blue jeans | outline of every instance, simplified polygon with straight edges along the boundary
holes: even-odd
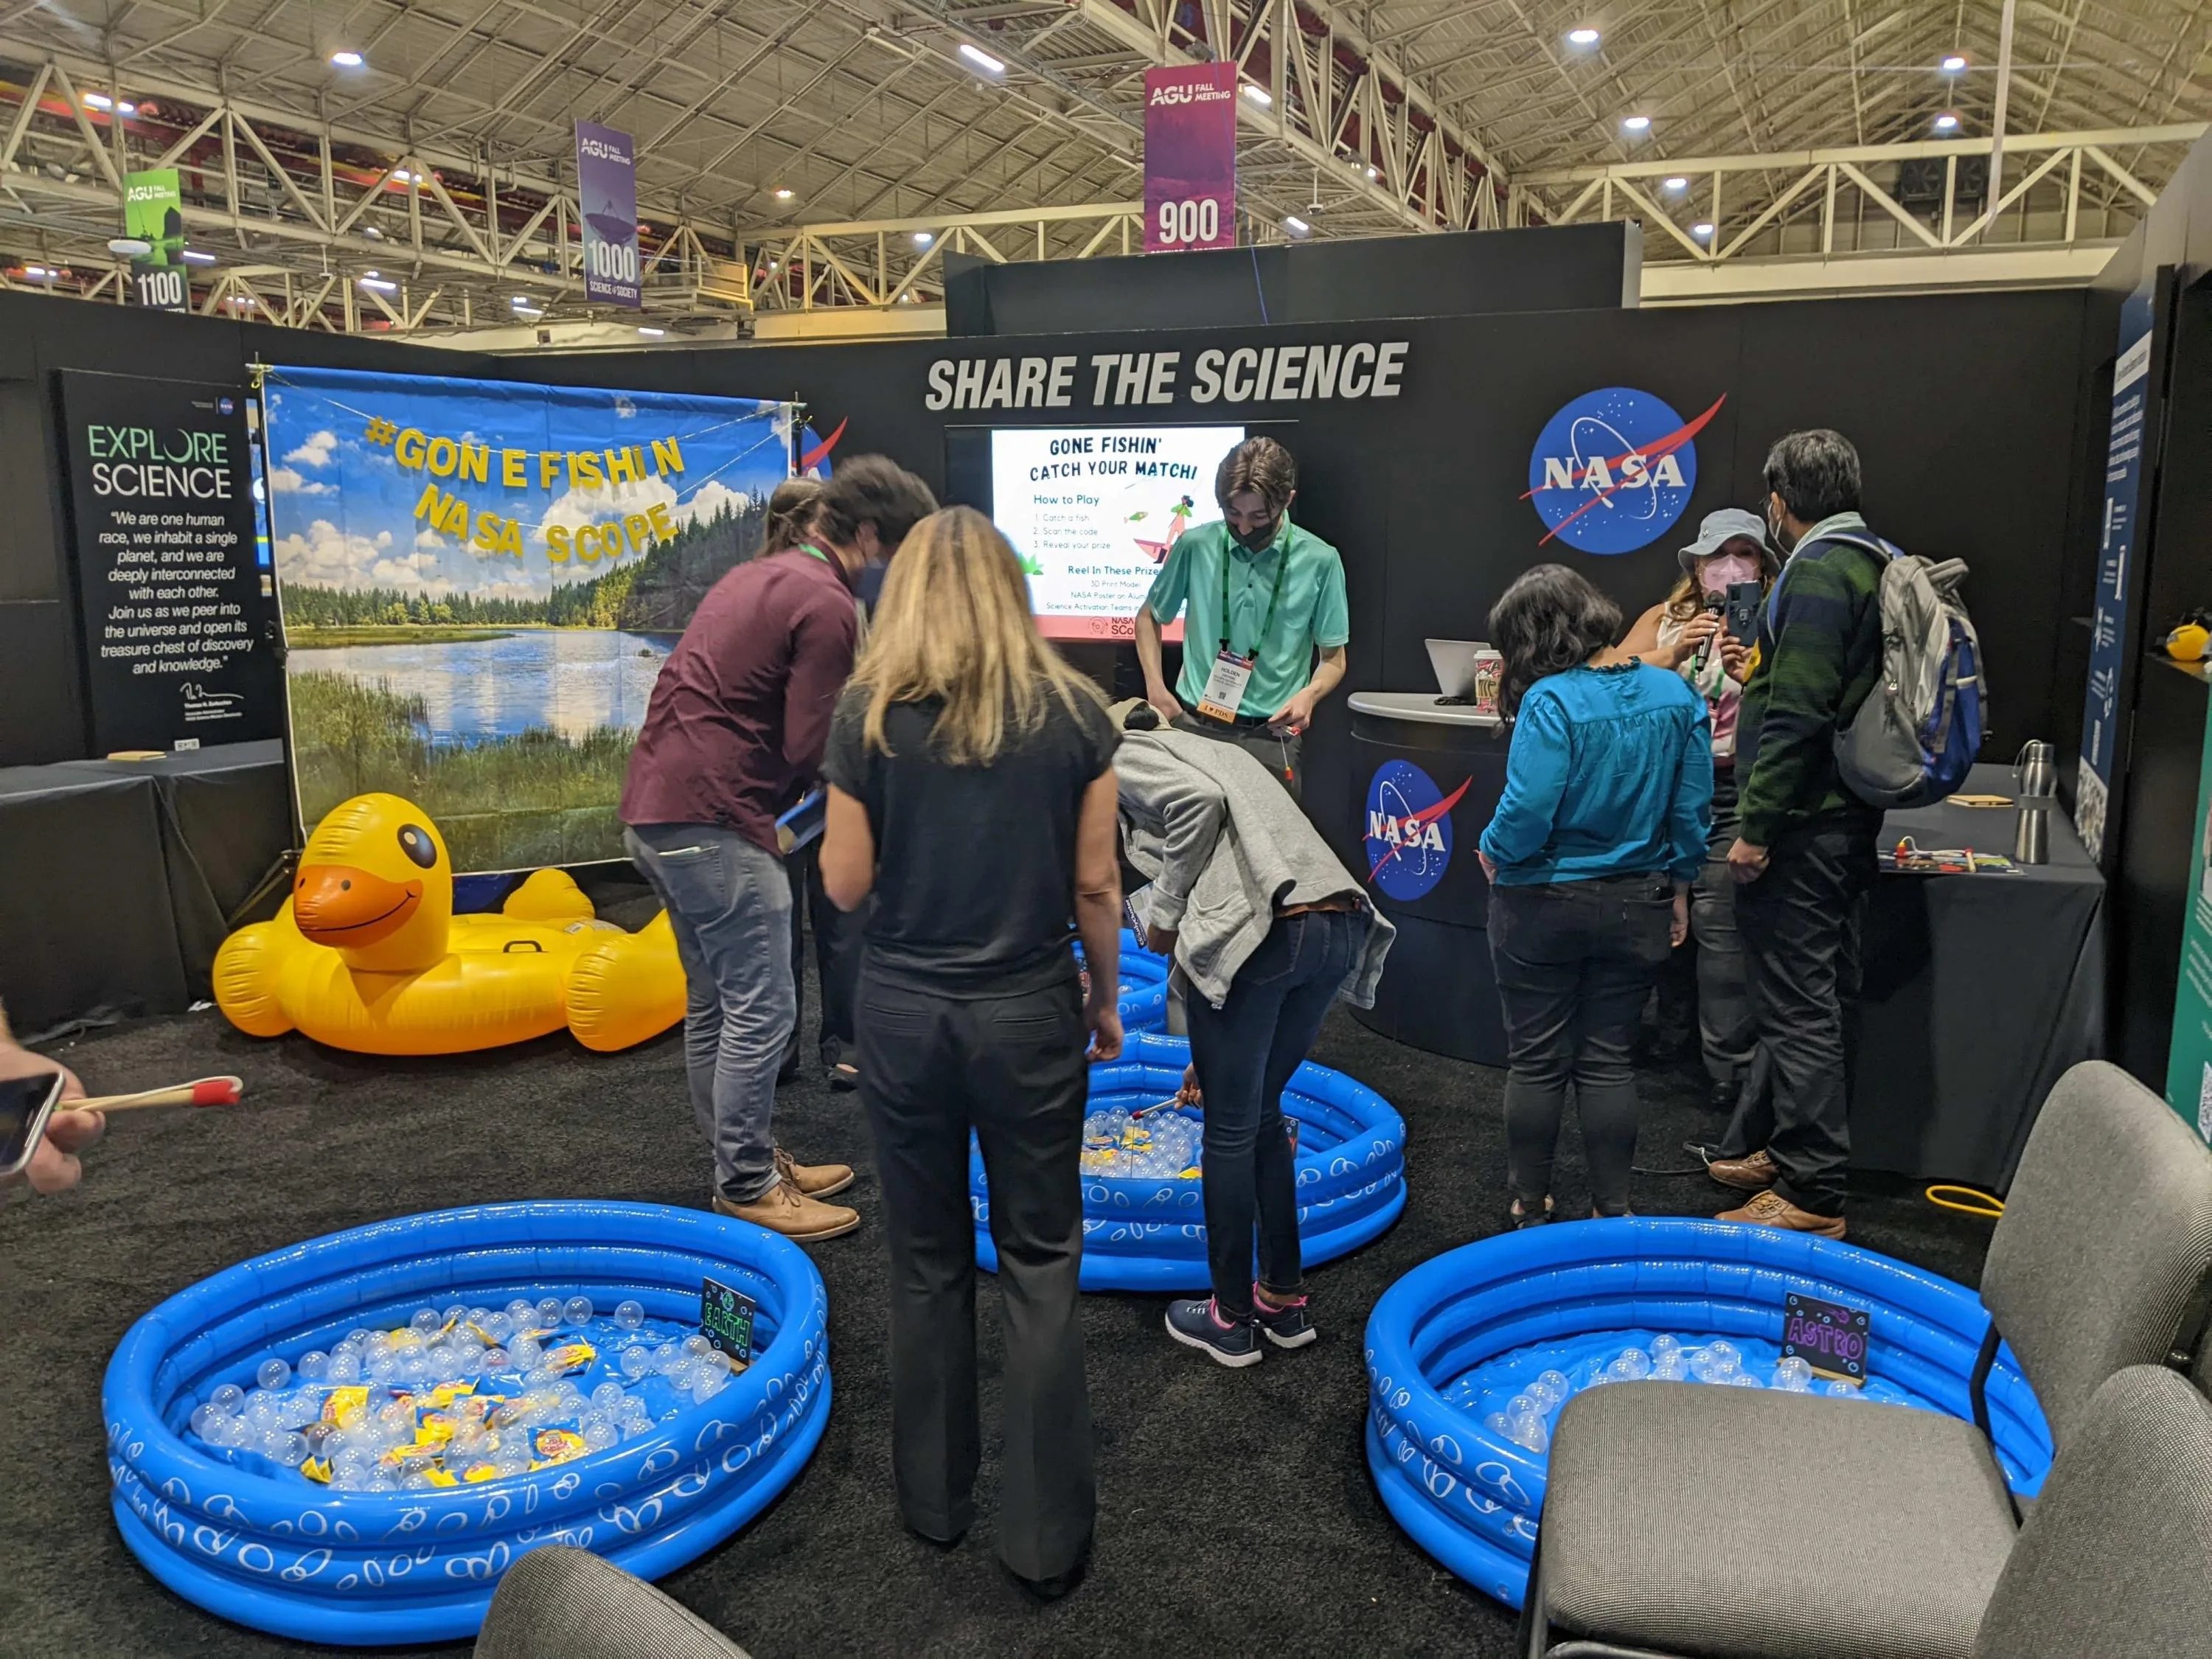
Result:
[[[1192,1055],[1204,1097],[1203,1198],[1213,1294],[1221,1315],[1234,1320],[1251,1316],[1255,1219],[1260,1282],[1270,1291],[1292,1297],[1302,1289],[1302,1260],[1297,1213],[1295,1159],[1280,1111],[1281,1092],[1307,1054],[1329,1007],[1353,968],[1366,923],[1350,912],[1309,912],[1277,919],[1268,934],[1239,969],[1219,1010],[1194,994],[1187,1007]]]
[[[689,985],[684,1041],[690,1091],[697,1121],[713,1149],[717,1187],[732,1204],[757,1200],[775,1186],[772,1116],[777,1070],[798,1014],[792,975],[790,928],[791,892],[781,858],[719,824],[638,824],[625,830],[626,848],[667,909]]]
[[[1487,934],[1507,1038],[1509,1068],[1504,1091],[1509,1184],[1526,1211],[1540,1212],[1551,1190],[1553,1166],[1571,1080],[1574,1085],[1593,1208],[1607,1216],[1625,1212],[1638,1127],[1632,1050],[1642,1008],[1670,951],[1672,881],[1658,872],[1491,888]]]

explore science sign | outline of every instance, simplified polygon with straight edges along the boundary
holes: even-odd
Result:
[[[267,372],[265,487],[288,655],[287,681],[302,822],[311,827],[336,804],[362,791],[388,790],[412,799],[437,821],[461,870],[504,870],[622,857],[617,806],[631,746],[662,663],[708,589],[763,545],[768,495],[791,471],[792,409],[784,403],[276,368]]]

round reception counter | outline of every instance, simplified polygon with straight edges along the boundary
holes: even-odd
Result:
[[[1486,939],[1487,884],[1474,845],[1504,789],[1509,733],[1498,716],[1442,701],[1434,692],[1360,693],[1351,696],[1355,805],[1373,897],[1399,929],[1372,1008],[1355,1016],[1383,1036],[1488,1066],[1505,1063],[1504,1039]]]

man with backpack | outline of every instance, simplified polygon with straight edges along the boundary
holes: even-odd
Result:
[[[1759,1030],[1762,1089],[1749,1090],[1709,1172],[1718,1182],[1756,1195],[1720,1218],[1842,1238],[1849,1145],[1846,1024],[1858,994],[1860,921],[1876,870],[1875,845],[1883,811],[1852,792],[1837,763],[1837,743],[1883,678],[1882,586],[1887,559],[1860,516],[1861,464],[1853,445],[1831,429],[1790,434],[1772,446],[1765,465],[1767,527],[1788,561],[1764,611],[1737,722],[1740,833],[1728,856]]]

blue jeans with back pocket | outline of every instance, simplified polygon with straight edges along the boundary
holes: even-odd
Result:
[[[781,859],[732,830],[717,824],[634,825],[625,831],[625,847],[668,911],[689,986],[684,1037],[690,1091],[696,1119],[714,1151],[717,1188],[731,1203],[752,1202],[776,1186],[772,1117],[777,1071],[796,1018],[790,939],[791,893]]]

